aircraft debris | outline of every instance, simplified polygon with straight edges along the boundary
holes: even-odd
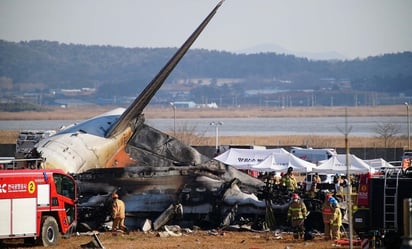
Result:
[[[153,223],[153,228],[154,230],[158,230],[161,226],[165,225],[173,216],[178,215],[182,216],[183,214],[183,207],[181,204],[173,205],[171,204]]]
[[[94,238],[89,242],[80,246],[81,248],[94,249],[105,249],[105,248],[102,243],[98,237],[97,233],[93,233],[92,237]]]
[[[150,220],[149,219],[145,219],[145,220],[142,225],[141,228],[142,231],[145,232],[145,233],[150,231],[151,229],[152,231],[152,224]]]

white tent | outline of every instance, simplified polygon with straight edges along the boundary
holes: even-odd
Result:
[[[318,166],[313,168],[312,171],[314,172],[332,174],[338,173],[342,174],[346,174],[347,172],[346,159],[346,155],[344,154],[338,154],[325,161],[323,161],[323,163]],[[350,155],[349,156],[349,164],[350,162],[349,172],[350,174],[359,173],[365,173],[370,172],[371,168],[368,164],[361,159],[352,154]]]
[[[226,164],[236,167],[238,169],[251,169],[251,166],[259,163],[266,159],[269,156],[274,153],[283,154],[281,153],[289,154],[289,152],[282,148],[272,149],[257,150],[253,149],[243,149],[231,148],[223,153],[214,158],[214,159]]]
[[[378,171],[382,169],[383,168],[394,168],[395,166],[389,163],[383,159],[382,158],[378,158],[376,159],[364,160],[368,165],[376,171]]]
[[[259,163],[255,165],[251,166],[251,169],[261,172],[268,172],[277,171],[275,172],[283,171],[287,171],[288,167],[292,167],[296,172],[310,172],[315,165],[315,164],[306,161],[297,157],[290,153],[273,153],[266,158],[266,159]]]

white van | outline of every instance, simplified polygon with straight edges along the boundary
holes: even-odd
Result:
[[[333,179],[334,181],[334,174],[330,174],[318,173],[318,175],[320,178],[320,185],[322,185],[317,187],[322,189],[324,188],[332,190],[336,187],[333,186],[335,185]],[[316,173],[310,173],[306,175],[305,180],[305,190],[310,192],[313,181],[313,177],[314,177]]]
[[[292,147],[291,151],[290,152],[297,157],[312,163],[319,164],[320,161],[328,160],[328,159],[337,154],[336,150],[331,148],[327,148],[317,149],[310,148]]]

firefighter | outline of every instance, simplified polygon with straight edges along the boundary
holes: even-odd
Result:
[[[316,198],[318,193],[317,184],[314,182],[313,181],[310,189],[310,190],[308,194],[309,198],[313,198],[312,199]]]
[[[291,167],[289,167],[286,174],[283,176],[282,181],[282,185],[288,189],[288,190],[293,192],[294,191],[298,188],[297,183],[297,181],[293,174],[293,168]]]
[[[274,177],[275,173],[276,172],[270,172],[264,180],[265,183],[267,188],[270,189],[272,188],[275,183]]]
[[[307,213],[307,210],[305,205],[303,201],[301,201],[298,195],[299,194],[294,193],[293,195],[292,193],[292,201],[290,205],[289,206],[287,215],[288,219],[288,221],[291,221],[292,231],[293,229],[293,235],[295,239],[303,239],[304,237],[304,221],[306,217]]]
[[[112,210],[113,225],[112,230],[113,234],[115,235],[118,230],[122,231],[123,232],[128,232],[128,230],[124,223],[125,219],[125,205],[123,201],[119,199],[119,197],[117,193],[113,193],[112,196],[113,201]]]
[[[339,240],[340,238],[340,228],[342,225],[342,214],[340,208],[336,199],[331,197],[329,202],[330,202],[332,209],[332,217],[330,221],[330,223],[332,234],[332,238],[335,240]]]
[[[330,221],[331,220],[333,216],[333,212],[331,204],[329,203],[329,199],[332,198],[333,198],[331,193],[327,193],[325,197],[324,201],[322,205],[322,214],[324,226],[324,235],[325,240],[331,240],[332,236],[332,233]]]

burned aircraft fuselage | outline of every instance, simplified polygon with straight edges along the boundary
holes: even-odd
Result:
[[[196,149],[177,140],[172,137],[141,122],[127,146],[126,151],[134,161],[138,162],[137,166],[92,169],[75,176],[79,183],[81,196],[79,209],[80,213],[79,221],[87,223],[91,227],[101,225],[107,218],[112,193],[117,192],[126,204],[127,219],[130,227],[136,229],[143,219],[153,220],[171,205],[181,204],[183,208],[183,215],[180,220],[195,223],[206,223],[212,225],[220,225],[228,211],[236,207],[236,215],[247,217],[265,217],[267,201],[257,196],[264,186],[263,182],[236,169],[200,154]],[[285,214],[289,199],[284,199],[284,203],[273,203],[272,208],[279,214]],[[93,224],[98,220],[101,224]]]
[[[198,225],[205,224],[213,226],[221,226],[228,212],[236,207],[235,216],[255,219],[259,218],[264,219],[267,211],[267,204],[266,200],[258,198],[256,194],[263,188],[263,182],[238,171],[230,166],[223,165],[216,161],[212,160],[200,166],[174,166],[174,165],[158,167],[136,166],[124,168],[102,169],[90,170],[75,176],[79,184],[81,197],[79,208],[80,212],[79,222],[88,223],[89,227],[98,226],[102,224],[110,213],[111,193],[117,192],[126,205],[127,223],[130,228],[139,228],[139,224],[145,219],[154,220],[171,205],[181,204],[183,208],[183,214],[179,217],[179,221]],[[283,203],[272,203],[271,207],[277,216],[285,216],[289,202],[289,198],[285,198]]]

